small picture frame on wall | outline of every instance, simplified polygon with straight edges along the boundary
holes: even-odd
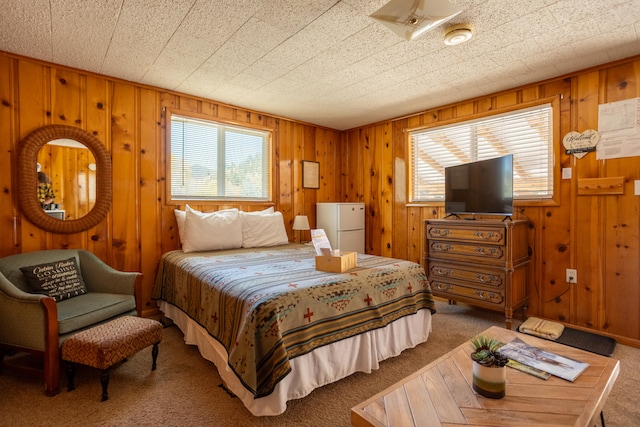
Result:
[[[319,189],[320,187],[320,183],[319,162],[312,161],[308,161],[302,160],[302,188]]]

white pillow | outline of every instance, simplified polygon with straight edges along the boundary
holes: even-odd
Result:
[[[200,213],[186,206],[184,240],[182,244],[182,249],[185,253],[198,251],[215,250],[238,248],[242,247],[242,226],[238,210],[232,209],[208,213]]]
[[[281,245],[289,243],[288,237],[284,223],[282,212],[267,213],[261,211],[259,212],[240,212],[240,216],[242,221],[242,247],[249,248]]]
[[[184,211],[178,209],[174,209],[174,212],[178,228],[180,243],[184,242],[184,234],[186,215],[186,210]],[[187,203],[185,209],[189,208],[196,213],[201,213],[203,212],[190,208]]]
[[[184,234],[186,215],[186,209],[185,211],[174,209],[174,212],[176,219],[179,234],[180,242],[184,242]],[[203,214],[203,212],[192,208],[187,204],[185,209],[189,208],[194,213],[201,215]],[[234,208],[229,208],[231,209],[226,209],[217,211],[215,212],[236,211],[238,210]],[[273,207],[271,207],[271,212],[273,212]]]

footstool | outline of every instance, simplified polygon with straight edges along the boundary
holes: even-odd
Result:
[[[101,380],[102,390],[102,402],[108,399],[109,368],[147,347],[153,344],[152,355],[152,370],[156,370],[156,363],[158,352],[158,345],[162,339],[163,328],[161,323],[155,320],[131,316],[123,316],[75,334],[62,343],[62,359],[67,362],[68,386],[68,391],[72,391],[75,387],[74,382],[75,364],[82,364],[102,370]]]

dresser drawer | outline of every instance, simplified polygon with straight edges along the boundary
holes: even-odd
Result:
[[[475,242],[479,243],[504,245],[506,232],[504,227],[496,226],[478,228],[470,226],[466,227],[457,225],[437,224],[427,224],[427,239],[438,239],[452,241],[458,241]]]
[[[477,301],[486,304],[494,304],[501,307],[504,303],[505,295],[503,291],[494,289],[481,288],[477,286],[472,287],[450,281],[441,281],[436,279],[430,281],[432,292],[435,296],[456,300],[465,299],[471,302]]]
[[[434,261],[429,264],[429,269],[428,274],[430,280],[436,280],[445,281],[451,279],[469,282],[474,285],[482,285],[504,289],[506,281],[506,276],[504,270],[499,270],[470,265],[458,265]]]
[[[429,258],[441,258],[452,261],[462,261],[474,263],[479,263],[499,265],[504,265],[506,259],[504,246],[495,245],[484,245],[452,241],[430,240],[428,243]]]

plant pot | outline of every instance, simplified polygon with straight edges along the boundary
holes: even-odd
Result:
[[[473,390],[485,397],[497,399],[505,397],[506,383],[506,367],[485,366],[473,361]]]

